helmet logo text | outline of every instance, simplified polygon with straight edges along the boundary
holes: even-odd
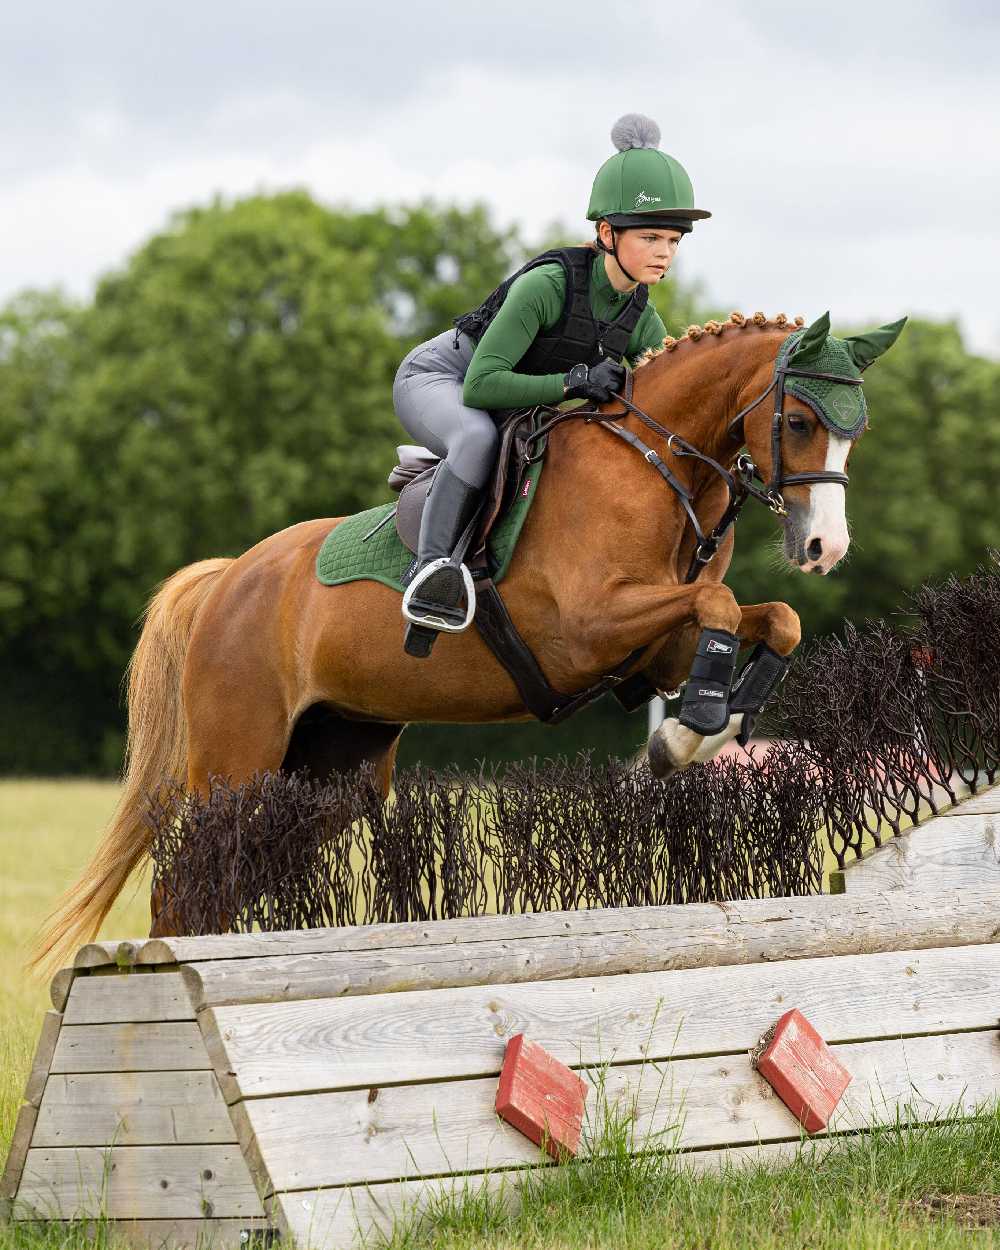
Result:
[[[658,196],[651,196],[641,189],[634,199],[634,206],[637,210],[644,204],[649,204],[661,202],[662,197]]]

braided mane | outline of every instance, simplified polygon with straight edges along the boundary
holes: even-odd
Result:
[[[805,325],[804,317],[799,316],[791,320],[783,313],[779,313],[773,320],[758,310],[749,318],[739,312],[733,311],[725,322],[710,320],[703,325],[690,325],[684,335],[676,338],[669,335],[664,339],[662,348],[646,348],[637,360],[634,368],[639,369],[664,351],[671,352],[686,341],[699,341],[705,334],[717,336],[727,329],[743,329],[749,326],[760,328],[772,328],[792,331]]]

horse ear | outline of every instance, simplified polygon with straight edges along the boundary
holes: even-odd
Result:
[[[891,347],[899,336],[908,319],[904,317],[894,322],[863,334],[848,336],[843,342],[859,370],[864,370],[876,359]]]
[[[795,356],[800,360],[818,352],[825,342],[830,332],[830,316],[828,310],[806,328],[795,350]]]

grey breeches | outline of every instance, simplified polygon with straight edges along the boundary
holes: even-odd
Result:
[[[413,439],[447,461],[451,470],[469,486],[482,487],[490,476],[499,448],[499,435],[495,423],[487,412],[465,406],[462,397],[464,379],[476,345],[463,333],[458,336],[459,348],[455,348],[455,330],[449,330],[412,349],[399,366],[393,386],[393,403],[398,419]]]

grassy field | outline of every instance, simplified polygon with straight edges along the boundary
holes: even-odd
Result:
[[[0,781],[0,1064],[0,1154],[5,1155],[42,1016],[50,1006],[47,985],[27,978],[23,964],[30,941],[63,889],[75,880],[116,803],[118,788],[115,783],[83,781]],[[141,886],[133,898],[119,900],[105,925],[108,936],[125,936],[148,931],[148,890]]]
[[[396,1229],[393,1250],[432,1246],[447,1250],[576,1250],[658,1250],[666,1246],[695,1250],[914,1250],[993,1246],[1000,1223],[1000,1109],[983,1107],[980,1119],[967,1124],[846,1139],[821,1160],[805,1156],[791,1167],[696,1179],[663,1154],[630,1155],[628,1122],[613,1125],[599,1148],[600,1159],[538,1172],[515,1210],[501,1200],[470,1193],[463,1202],[442,1204],[429,1227]],[[62,889],[76,878],[114,805],[118,788],[109,782],[0,782],[0,1159],[5,1157],[41,1016],[48,1006],[47,987],[27,980],[22,969],[27,944]],[[107,1227],[51,1227],[46,1231],[0,1225],[0,1250],[82,1250],[86,1246],[112,1244]],[[147,931],[148,885],[142,882],[112,910],[104,935],[124,938]]]

